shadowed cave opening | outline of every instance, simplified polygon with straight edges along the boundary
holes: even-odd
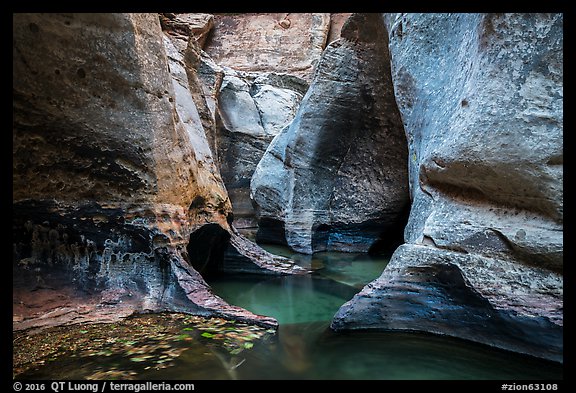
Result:
[[[190,234],[187,250],[189,261],[193,268],[201,274],[205,279],[220,275],[224,270],[224,255],[229,245],[229,241],[232,236],[218,224],[211,223],[203,226],[194,232]]]
[[[404,232],[409,218],[411,207],[411,201],[408,196],[403,206],[392,219],[381,218],[358,223],[318,223],[314,224],[311,233],[311,246],[314,253],[329,251],[353,252],[356,242],[367,244],[366,253],[371,256],[378,256],[391,257],[395,250],[404,243]],[[292,248],[289,244],[286,237],[286,223],[281,219],[263,216],[259,218],[256,232],[252,232],[256,243],[260,245],[277,245]],[[244,233],[248,234],[245,229]]]
[[[371,256],[381,255],[382,256],[391,257],[394,252],[400,245],[404,244],[404,231],[409,219],[411,205],[411,201],[407,201],[404,207],[399,214],[396,221],[389,224],[384,228],[377,239],[372,243],[367,252]]]

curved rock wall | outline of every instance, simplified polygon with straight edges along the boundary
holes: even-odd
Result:
[[[562,360],[563,290],[562,260],[563,254],[563,136],[563,19],[561,14],[396,14],[387,16],[393,79],[396,97],[408,137],[411,197],[413,201],[405,236],[407,243],[398,249],[380,278],[371,283],[339,310],[331,326],[338,330],[367,328],[421,330],[460,337],[553,360]]]
[[[367,251],[379,239],[386,238],[393,227],[404,225],[403,214],[409,203],[406,161],[407,149],[401,119],[394,99],[386,43],[386,32],[381,16],[374,14],[355,14],[347,20],[342,29],[341,38],[327,47],[319,63],[312,83],[293,122],[274,139],[258,165],[251,181],[251,193],[258,210],[261,225],[257,236],[261,240],[284,242],[298,252],[309,253],[326,250]]]
[[[221,173],[232,203],[236,226],[240,228],[256,227],[255,212],[250,196],[250,181],[257,165],[271,141],[282,129],[292,121],[303,95],[297,90],[306,90],[306,83],[293,75],[261,74],[252,76],[239,74],[232,70],[225,70],[218,98],[217,115],[217,151]]]
[[[212,293],[202,277],[188,264],[186,250],[191,233],[209,222],[239,237],[229,225],[231,208],[227,194],[213,161],[192,92],[200,90],[188,76],[187,63],[163,36],[157,14],[14,14],[13,43],[13,206],[15,310],[14,329],[46,324],[97,319],[104,314],[117,318],[139,310],[181,310],[201,314],[222,315],[268,325],[277,323],[271,318],[257,316],[237,307],[230,306]],[[36,313],[22,302],[28,291],[66,288],[74,285],[76,292],[65,305],[54,304],[61,318],[55,320],[52,313]],[[246,270],[273,270],[286,273],[293,270],[289,261],[253,251],[252,247],[234,252],[243,254]],[[228,242],[233,251],[242,243],[241,239]],[[84,299],[80,307],[73,299]]]
[[[208,275],[214,269],[275,274],[305,272],[283,258],[270,255],[242,237],[231,224],[234,216],[226,187],[238,196],[240,214],[250,215],[246,185],[251,177],[251,193],[259,215],[259,239],[284,243],[305,254],[324,250],[373,251],[405,225],[405,207],[412,205],[404,234],[406,243],[396,250],[385,272],[340,309],[331,324],[334,329],[418,330],[454,336],[561,362],[563,348],[563,16],[557,14],[353,14],[342,27],[341,39],[331,42],[312,72],[328,37],[333,37],[340,23],[322,14],[219,15],[163,14],[164,34],[157,14],[13,14],[13,276],[14,330],[59,323],[114,319],[141,310],[179,310],[207,315],[220,315],[275,326],[275,321],[229,305],[212,293],[197,269]],[[255,34],[254,26],[272,28],[271,34]],[[231,41],[229,31],[236,31],[239,38]],[[200,49],[201,44],[218,62]]]
[[[212,151],[226,187],[232,206],[236,228],[246,233],[252,233],[257,226],[254,208],[249,195],[249,183],[255,168],[273,137],[292,121],[300,102],[308,87],[308,82],[301,77],[309,77],[326,41],[330,18],[329,14],[293,14],[289,23],[284,14],[246,14],[218,15],[181,13],[183,14],[161,14],[162,26],[173,45],[192,66],[188,74],[195,74],[203,92],[192,96],[204,95],[203,100],[195,100]]]

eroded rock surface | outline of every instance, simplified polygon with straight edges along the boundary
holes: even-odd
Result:
[[[184,50],[188,43],[189,38],[192,37],[200,48],[203,48],[209,33],[214,25],[214,17],[212,14],[194,13],[165,13],[160,15],[160,21],[164,31],[168,31],[171,36],[177,40],[175,44],[180,50]]]
[[[250,181],[258,163],[274,137],[291,122],[296,113],[303,95],[301,91],[306,90],[306,82],[292,75],[267,73],[253,75],[239,74],[230,69],[226,69],[219,94],[217,113],[217,152],[219,159],[221,173],[231,200],[236,224],[241,227],[256,227],[255,212],[250,196]]]
[[[328,46],[319,62],[314,79],[292,123],[273,139],[251,179],[251,192],[258,209],[260,222],[258,237],[262,241],[285,242],[296,251],[306,253],[328,250],[366,252],[380,239],[386,238],[392,230],[400,231],[405,222],[405,212],[409,203],[406,141],[402,124],[393,93],[386,42],[386,31],[381,16],[374,14],[356,14],[350,17],[342,29],[341,38]]]
[[[407,244],[398,249],[383,274],[339,310],[331,325],[338,330],[367,328],[421,330],[450,335],[562,362],[563,302],[563,149],[563,18],[561,14],[395,14],[387,16],[395,94],[408,137],[411,194],[413,201],[405,236]]]
[[[206,224],[217,225],[231,233],[231,205],[202,130],[202,120],[194,103],[195,91],[202,91],[193,78],[188,78],[186,60],[164,39],[157,14],[13,14],[13,234],[14,283],[20,283],[22,291],[15,290],[13,302],[21,308],[15,308],[14,329],[91,319],[101,317],[119,317],[135,311],[178,310],[203,315],[216,315],[273,326],[276,321],[230,305],[213,294],[201,275],[191,267],[185,255],[191,234]],[[87,308],[75,310],[68,293],[48,308],[27,302],[26,292],[43,289],[56,290],[71,284],[75,293],[82,292]],[[267,261],[251,261],[263,267]],[[290,263],[271,259],[271,264]]]
[[[172,47],[179,52],[189,78],[194,79],[202,89],[191,94],[206,134],[208,142],[227,189],[234,213],[235,227],[250,231],[256,228],[255,211],[250,198],[249,183],[256,166],[273,137],[292,121],[300,102],[308,87],[308,83],[296,75],[284,72],[276,72],[275,62],[285,49],[280,45],[273,50],[269,48],[269,42],[251,41],[248,47],[245,36],[253,21],[257,25],[271,18],[271,14],[262,15],[246,14],[238,16],[243,22],[235,24],[221,23],[214,29],[213,36],[225,36],[231,45],[237,45],[236,50],[250,52],[254,55],[264,53],[274,60],[271,64],[263,65],[258,72],[237,71],[234,64],[231,69],[227,60],[219,64],[200,47],[197,30],[202,33],[213,25],[202,22],[214,20],[210,14],[165,14],[160,17]],[[289,45],[300,46],[299,51],[306,51],[309,42],[295,40]]]
[[[290,13],[246,13],[242,14],[223,14],[215,15],[213,32],[206,44],[204,49],[217,64],[229,67],[239,71],[288,73],[310,80],[316,64],[326,44],[330,25],[330,14]]]

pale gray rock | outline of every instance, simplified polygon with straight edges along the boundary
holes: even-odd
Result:
[[[271,141],[294,117],[302,97],[298,90],[305,89],[306,83],[294,75],[271,74],[255,74],[239,73],[224,67],[224,75],[218,96],[217,111],[218,126],[215,141],[221,173],[232,203],[234,216],[238,227],[256,227],[255,211],[250,198],[250,181],[257,165]]]
[[[454,336],[562,362],[563,302],[563,70],[563,16],[558,14],[396,14],[387,16],[393,77],[396,97],[406,130],[409,147],[410,185],[413,202],[405,235],[408,244],[397,250],[381,277],[365,287],[363,291],[339,310],[332,324],[334,329],[359,329],[363,328],[420,330]]]
[[[255,84],[255,88],[252,89],[253,99],[260,115],[261,124],[265,134],[275,136],[285,127],[290,124],[295,115],[303,95],[295,91],[287,89],[282,89],[269,85]]]
[[[242,79],[232,74],[225,74],[220,91],[219,100],[220,118],[225,128],[230,132],[247,134],[253,136],[266,135],[262,126],[258,109],[250,93],[250,86]]]
[[[394,228],[403,227],[405,210],[408,205],[407,152],[406,142],[399,113],[394,99],[386,43],[386,31],[381,17],[374,14],[356,14],[350,17],[342,29],[342,38],[328,46],[318,64],[314,79],[293,122],[274,139],[261,160],[251,180],[251,194],[256,205],[261,224],[258,233],[258,240],[265,241],[285,242],[296,251],[308,254],[323,250],[367,251]]]

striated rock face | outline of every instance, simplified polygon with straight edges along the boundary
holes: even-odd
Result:
[[[332,324],[334,330],[367,328],[421,330],[454,336],[562,362],[563,290],[562,260],[563,254],[563,125],[563,18],[561,14],[423,14],[387,15],[393,76],[396,97],[408,137],[410,184],[413,202],[405,235],[407,244],[398,249],[383,274],[339,310]]]
[[[330,25],[330,14],[290,13],[246,13],[248,14],[215,15],[214,22],[214,28],[204,48],[207,53],[217,64],[241,71],[288,73],[310,80],[315,66],[326,44]]]
[[[237,71],[227,66],[228,61],[218,64],[201,48],[200,40],[213,25],[213,16],[206,14],[163,14],[160,18],[164,29],[172,44],[186,60],[188,77],[196,80],[203,89],[192,94],[210,146],[227,189],[234,213],[235,227],[245,231],[257,227],[254,208],[249,195],[249,182],[256,166],[270,142],[293,118],[300,102],[308,87],[308,82],[293,74],[273,72],[277,67],[267,62],[256,72]],[[245,42],[247,31],[253,20],[258,25],[273,16],[242,14],[240,24],[219,24],[211,34],[215,36],[223,36],[234,45],[238,45],[237,50],[250,51],[254,54],[265,52],[275,62],[285,48],[281,45],[271,50],[268,42]],[[300,45],[298,51],[306,50],[308,43],[294,38],[290,45]]]
[[[256,227],[255,212],[250,196],[250,181],[257,165],[273,138],[293,120],[307,84],[297,77],[284,74],[260,74],[252,78],[246,75],[240,75],[232,70],[226,69],[218,97],[216,141],[221,173],[231,200],[236,224],[240,227]]]
[[[392,228],[400,232],[405,222],[404,213],[409,203],[407,170],[406,166],[407,154],[406,141],[392,87],[386,42],[386,31],[381,16],[374,14],[354,14],[343,27],[340,40],[334,42],[327,47],[318,66],[314,79],[293,122],[274,139],[258,165],[251,182],[252,197],[258,208],[260,222],[258,237],[261,241],[285,242],[296,251],[306,253],[328,250],[355,251],[366,252],[380,239],[387,237]]]
[[[14,301],[15,305],[14,329],[68,322],[116,318],[141,310],[177,310],[206,315],[217,315],[252,321],[264,325],[275,325],[276,321],[230,305],[214,295],[199,273],[192,268],[187,257],[192,236],[206,224],[215,225],[236,236],[230,225],[231,205],[210,153],[193,92],[201,89],[187,73],[187,64],[163,37],[157,14],[13,14],[13,261]],[[228,241],[215,246],[246,254],[243,260],[261,270],[292,271],[287,260],[266,259],[267,255],[236,249],[241,241]],[[33,290],[48,291],[45,297],[55,300],[50,309],[24,303]],[[83,299],[81,306],[70,299]]]
[[[163,30],[169,32],[170,36],[175,40],[174,44],[182,51],[187,47],[189,38],[192,37],[200,49],[203,48],[209,33],[214,25],[214,17],[212,14],[192,13],[165,13],[159,15],[161,24]]]

